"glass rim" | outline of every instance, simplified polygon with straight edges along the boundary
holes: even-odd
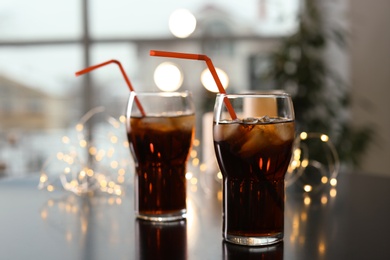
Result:
[[[260,97],[258,98],[265,97],[279,97],[283,98],[283,97],[287,98],[291,98],[291,95],[288,93],[281,90],[271,90],[267,91],[257,91],[253,92],[233,93],[217,93],[217,97],[226,97],[230,98],[247,97]]]
[[[138,92],[140,91],[134,92],[135,91],[130,92],[130,96],[148,96],[159,97],[157,96],[164,97],[183,97],[192,96],[192,92],[187,90],[183,91],[174,91],[170,92],[158,91],[152,91]]]

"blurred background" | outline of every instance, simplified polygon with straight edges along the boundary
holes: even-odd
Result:
[[[86,67],[112,59],[120,60],[137,91],[178,91],[191,90],[194,94],[197,111],[197,139],[200,143],[199,158],[205,160],[212,145],[207,124],[215,97],[215,84],[207,78],[207,67],[203,62],[162,58],[149,56],[150,49],[207,54],[220,71],[227,92],[254,91],[282,89],[290,93],[294,100],[298,132],[321,133],[328,135],[336,147],[344,171],[363,172],[368,174],[389,175],[390,157],[390,102],[386,100],[390,93],[390,32],[387,27],[390,22],[390,1],[338,0],[319,1],[315,0],[142,0],[56,0],[0,0],[0,176],[19,176],[38,174],[47,159],[62,150],[71,132],[85,114],[93,108],[103,107],[106,114],[122,121],[129,91],[117,66],[110,65],[80,77],[75,77],[75,72]],[[97,125],[91,124],[91,133]],[[126,139],[124,130],[121,139]]]

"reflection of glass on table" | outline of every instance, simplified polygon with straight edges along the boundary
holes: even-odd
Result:
[[[137,259],[151,259],[155,260],[160,259],[187,259],[187,230],[186,232],[187,225],[186,220],[167,222],[153,222],[137,219],[135,223],[135,240],[138,245],[136,248],[137,252]]]
[[[226,242],[223,242],[223,260],[240,260],[244,259],[249,260],[253,259],[272,260],[283,260],[284,246],[283,241],[280,243],[269,246],[253,247],[247,247]]]

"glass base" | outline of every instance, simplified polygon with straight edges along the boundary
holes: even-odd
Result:
[[[265,246],[275,244],[279,242],[283,241],[283,233],[274,233],[276,234],[271,234],[268,236],[256,237],[238,236],[226,234],[224,238],[226,240],[225,241],[236,244],[240,245],[251,246]]]
[[[179,211],[167,214],[145,214],[137,213],[136,216],[138,219],[142,219],[142,220],[158,222],[173,221],[184,219],[187,217],[187,210],[185,209]]]

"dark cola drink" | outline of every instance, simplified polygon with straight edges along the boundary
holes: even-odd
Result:
[[[214,125],[214,144],[216,155],[223,177],[223,237],[228,241],[239,244],[271,244],[283,240],[284,218],[284,194],[285,190],[284,179],[291,157],[295,131],[293,121],[280,118],[270,118],[266,120],[255,120],[251,119],[238,121],[222,121]]]
[[[158,221],[163,220],[172,220],[179,219],[185,216],[186,212],[186,181],[185,177],[187,160],[194,136],[195,120],[195,115],[186,115],[184,116],[171,116],[163,117],[161,116],[131,117],[128,131],[128,139],[130,144],[130,148],[134,158],[136,170],[135,179],[135,207],[136,213],[139,218]]]

